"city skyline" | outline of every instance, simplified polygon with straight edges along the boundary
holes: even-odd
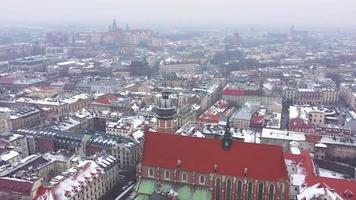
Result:
[[[149,0],[0,0],[0,200],[267,200],[356,200],[356,21],[356,0],[308,0]]]
[[[149,26],[206,26],[210,25],[218,27],[224,27],[242,25],[272,25],[274,26],[298,24],[298,26],[307,27],[317,26],[326,27],[345,28],[355,25],[356,9],[356,1],[346,0],[338,2],[331,0],[316,0],[312,1],[302,0],[297,1],[293,0],[289,1],[271,0],[267,3],[261,0],[243,1],[238,1],[226,0],[220,1],[212,0],[204,1],[200,0],[190,1],[186,0],[178,1],[169,1],[153,0],[148,3],[143,4],[141,0],[125,1],[116,1],[110,0],[100,1],[96,0],[90,1],[79,0],[71,1],[66,0],[62,1],[56,0],[52,1],[38,0],[24,1],[14,0],[16,1],[3,0],[0,9],[0,25],[14,25],[18,24],[23,25],[87,25],[98,26],[116,17],[119,24],[124,24],[128,23],[140,26],[144,25]]]

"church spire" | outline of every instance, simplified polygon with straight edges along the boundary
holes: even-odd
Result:
[[[232,142],[232,136],[230,132],[230,120],[228,117],[227,122],[225,128],[225,132],[223,138],[223,148],[228,150],[229,149],[230,149]]]

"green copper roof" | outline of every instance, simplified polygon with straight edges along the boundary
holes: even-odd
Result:
[[[194,200],[208,199],[212,199],[212,192],[208,190],[198,190],[194,191],[194,192],[191,199]]]
[[[173,183],[165,181],[159,181],[148,179],[143,178],[140,182],[138,187],[136,190],[139,195],[135,200],[147,200],[143,197],[149,197],[147,196],[155,192],[158,187],[160,188],[160,191],[167,192],[169,192],[171,188],[172,189],[176,192],[178,193],[177,199],[180,200],[200,200],[204,199],[208,200],[212,198],[212,193],[213,192],[209,191],[208,187],[199,186],[195,186],[187,184],[179,183]],[[143,199],[138,199],[138,198],[142,198]]]
[[[191,190],[189,186],[183,186],[179,188],[177,192],[179,194],[179,198],[183,200],[187,200],[190,199],[191,195],[192,197],[192,193]]]
[[[139,186],[137,190],[138,193],[141,194],[152,194],[155,190],[155,182],[147,179],[142,179],[140,182]]]

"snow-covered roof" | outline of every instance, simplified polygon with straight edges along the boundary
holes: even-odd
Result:
[[[302,106],[290,106],[289,109],[289,118],[291,119],[299,117],[307,120],[308,118],[309,120],[308,115],[311,112],[316,112],[332,114],[330,110],[325,107],[321,107],[313,106],[304,105]]]
[[[301,192],[297,197],[298,200],[309,200],[317,198],[318,199],[324,197],[323,199],[338,200],[342,200],[343,198],[336,193],[337,192],[331,190],[326,186],[320,183],[318,183],[312,186],[307,186],[302,189]],[[327,196],[328,198],[325,197]]]
[[[306,139],[305,134],[297,132],[283,130],[271,129],[264,128],[262,131],[261,136],[261,138],[278,139],[282,140],[299,141],[305,141]]]
[[[97,179],[100,175],[104,173],[104,172],[100,165],[94,161],[90,160],[84,160],[86,161],[81,161],[78,165],[74,167],[69,169],[61,174],[55,177],[50,181],[50,187],[41,186],[34,200],[40,200],[44,199],[51,200],[57,200],[68,199],[86,188],[86,186]]]
[[[4,161],[8,161],[20,155],[19,154],[18,152],[14,150],[11,150],[1,155],[0,156],[0,160]]]
[[[327,145],[326,144],[318,143],[314,145],[316,146],[315,147],[323,148],[327,148]]]

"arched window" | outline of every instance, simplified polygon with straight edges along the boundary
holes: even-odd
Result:
[[[165,179],[170,179],[170,174],[168,170],[166,170],[165,173]]]
[[[269,200],[273,200],[274,198],[274,186],[272,183],[269,188]]]
[[[182,179],[181,177],[182,181],[183,182],[187,182],[187,174],[186,173],[182,173]]]
[[[154,170],[150,168],[149,171],[149,177],[154,177]]]
[[[263,183],[259,183],[258,188],[258,200],[263,200],[263,191],[264,187],[263,189]]]
[[[237,186],[237,200],[242,200],[242,194],[243,186],[242,181],[238,181]]]
[[[199,183],[201,184],[205,184],[205,177],[201,175],[199,178]]]
[[[231,179],[228,179],[226,185],[226,200],[232,200],[232,184]]]
[[[252,200],[253,187],[253,183],[251,182],[248,183],[247,199],[248,200]]]
[[[218,178],[216,179],[215,192],[215,200],[220,200],[221,190],[221,183],[220,178]]]

